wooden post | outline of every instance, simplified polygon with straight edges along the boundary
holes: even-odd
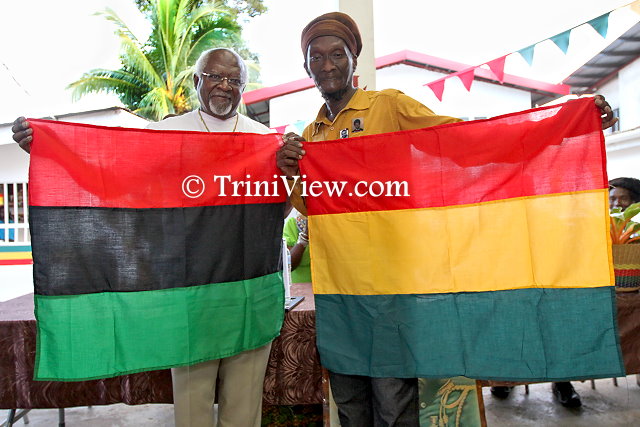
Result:
[[[487,427],[487,424],[485,412],[484,402],[483,398],[481,382],[476,380],[476,392],[478,404],[479,413],[480,415],[481,427]]]

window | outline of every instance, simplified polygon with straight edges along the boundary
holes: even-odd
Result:
[[[612,126],[611,130],[612,132],[616,132],[620,130],[620,120],[619,120]],[[613,116],[617,118],[621,117],[620,116],[619,112],[619,108],[615,108],[614,110],[613,108]]]
[[[15,244],[30,242],[30,238],[28,226],[28,218],[27,183],[0,183],[0,245]]]

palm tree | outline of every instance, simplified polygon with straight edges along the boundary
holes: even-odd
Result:
[[[198,103],[192,80],[193,64],[203,51],[213,47],[233,47],[243,56],[252,56],[244,46],[241,37],[241,27],[236,21],[239,12],[258,14],[265,10],[260,0],[253,0],[245,4],[245,9],[229,6],[223,0],[211,3],[200,0],[136,0],[139,9],[149,17],[152,28],[151,34],[147,42],[141,42],[112,9],[99,13],[116,25],[116,33],[121,42],[121,68],[117,70],[95,69],[86,73],[78,80],[70,84],[75,99],[94,92],[116,93],[122,103],[135,113],[152,120],[158,120],[169,114],[181,114],[194,108]]]

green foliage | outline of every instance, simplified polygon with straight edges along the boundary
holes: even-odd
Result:
[[[195,0],[191,2],[198,8],[204,4],[213,4],[222,9],[227,9],[231,12],[236,14],[245,14],[251,17],[254,17],[266,12],[267,8],[262,4],[262,0],[229,0],[217,1]],[[135,0],[136,6],[143,12],[148,12],[151,8],[152,0]]]
[[[620,244],[633,243],[640,240],[640,236],[636,236],[640,231],[640,223],[634,222],[631,219],[640,213],[640,203],[634,203],[627,207],[623,212],[621,208],[615,208],[611,210],[611,236],[613,244]]]
[[[245,46],[241,36],[242,29],[238,22],[239,15],[256,16],[266,10],[261,0],[224,0],[216,1],[194,0],[135,0],[137,6],[147,18],[152,30],[147,41],[139,41],[121,18],[110,8],[99,14],[116,26],[115,34],[120,38],[121,46],[120,58],[122,66],[119,70],[94,69],[86,73],[78,80],[70,84],[75,100],[89,93],[101,92],[117,94],[123,104],[137,114],[152,120],[159,120],[168,114],[182,114],[195,108],[199,102],[193,86],[193,65],[203,51],[215,47],[231,47],[248,60],[250,82],[257,81],[256,65],[258,60]]]

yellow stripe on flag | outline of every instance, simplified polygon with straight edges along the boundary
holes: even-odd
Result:
[[[610,251],[608,213],[606,209],[607,189],[520,198],[462,206],[439,208],[348,213],[309,216],[314,293],[322,294],[375,295],[494,291],[527,288],[583,288],[613,286],[614,278],[608,255]]]
[[[30,252],[0,252],[0,260],[9,260],[28,259],[32,259],[32,253]]]

